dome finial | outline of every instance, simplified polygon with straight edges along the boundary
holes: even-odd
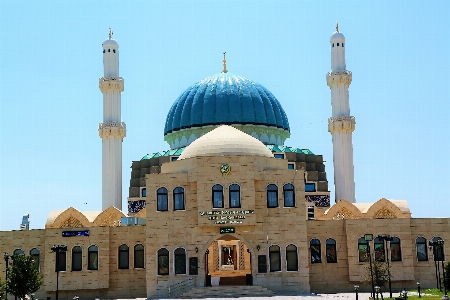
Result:
[[[113,33],[112,29],[110,27],[109,29],[109,39],[112,39]]]
[[[336,32],[339,32],[338,26],[338,22],[336,22],[336,26],[335,29],[336,27]]]
[[[223,55],[224,55],[223,64],[223,69],[222,73],[227,73],[228,71],[226,68],[226,52],[224,52]]]

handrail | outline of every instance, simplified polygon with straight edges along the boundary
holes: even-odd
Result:
[[[196,277],[191,277],[184,280],[174,284],[168,286],[168,294],[169,298],[176,297],[187,291],[195,286],[195,281]]]

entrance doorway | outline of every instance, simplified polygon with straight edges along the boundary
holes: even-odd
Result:
[[[247,245],[242,241],[230,234],[226,234],[216,240],[210,244],[205,254],[205,273],[211,276],[205,280],[205,285],[210,283],[212,286],[223,285],[252,285],[252,279],[251,254]]]

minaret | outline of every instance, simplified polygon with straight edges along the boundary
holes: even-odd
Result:
[[[102,43],[103,53],[104,76],[99,79],[99,87],[103,95],[103,123],[99,123],[99,135],[102,139],[102,211],[111,206],[113,206],[122,211],[122,142],[126,132],[126,126],[124,122],[121,122],[121,93],[124,89],[124,83],[123,78],[119,77],[119,60],[118,43],[112,37],[112,31],[110,28],[109,38]]]
[[[330,39],[331,55],[331,72],[327,73],[327,83],[331,90],[332,116],[328,121],[328,131],[332,134],[335,192],[335,202],[344,199],[352,203],[355,203],[355,194],[354,171],[353,160],[352,133],[355,128],[355,118],[350,116],[349,97],[348,89],[352,79],[352,73],[346,69],[345,56],[345,38],[343,34],[339,32],[337,22],[336,25],[336,30],[332,35]]]

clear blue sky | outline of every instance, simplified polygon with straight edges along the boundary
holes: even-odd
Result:
[[[43,228],[50,210],[72,207],[84,211],[101,210],[101,140],[96,129],[102,120],[102,97],[97,81],[103,74],[101,45],[111,27],[120,46],[120,75],[125,79],[125,90],[122,96],[122,119],[127,125],[127,135],[123,143],[123,207],[126,212],[131,162],[142,158],[145,154],[169,149],[163,138],[164,121],[170,106],[187,87],[203,78],[220,72],[222,68],[222,52],[227,51],[228,70],[262,84],[278,98],[287,113],[291,129],[291,138],[284,144],[308,149],[324,156],[332,200],[334,195],[331,135],[327,131],[327,120],[331,115],[330,92],[324,75],[330,70],[329,38],[338,20],[340,30],[346,37],[347,69],[353,72],[353,82],[350,88],[350,106],[357,123],[353,138],[356,193],[357,202],[374,202],[381,198],[408,200],[413,217],[450,217],[450,173],[450,101],[449,97],[450,69],[450,1],[185,1],[23,1],[1,0],[0,8],[0,230],[18,229],[23,214],[30,213],[31,228]]]

